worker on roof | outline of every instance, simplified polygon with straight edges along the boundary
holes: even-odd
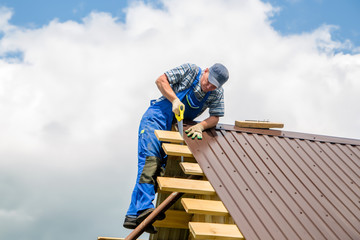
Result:
[[[132,194],[130,206],[127,212],[123,226],[130,229],[135,229],[154,209],[153,201],[155,196],[156,188],[156,178],[163,175],[165,169],[166,157],[160,143],[154,134],[154,130],[171,130],[172,123],[174,119],[174,114],[179,115],[179,110],[180,106],[185,106],[184,119],[192,120],[201,114],[208,108],[210,116],[206,119],[189,128],[186,132],[189,137],[202,139],[202,131],[216,126],[220,117],[224,116],[224,92],[222,85],[228,80],[229,74],[227,69],[224,65],[217,63],[211,67],[204,70],[194,64],[187,63],[164,73],[156,81],[157,86],[163,96],[156,100],[152,100],[150,106],[142,118],[139,129],[138,138],[138,173],[135,187]],[[144,230],[150,233],[156,233],[156,229],[151,225]],[[157,220],[161,220],[165,218],[164,214],[158,216]]]

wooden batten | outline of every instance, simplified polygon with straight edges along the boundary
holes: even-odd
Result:
[[[164,213],[166,214],[166,218],[163,220],[154,222],[153,226],[154,225],[156,227],[169,228],[184,229],[188,229],[188,225],[191,219],[191,215],[185,212],[186,211],[174,210],[168,210]]]
[[[284,126],[284,124],[282,123],[266,122],[256,121],[235,121],[235,125],[238,127],[245,128],[258,128],[262,129],[277,128],[283,128]]]
[[[200,166],[196,163],[184,162],[180,162],[180,165],[184,173],[190,175],[195,175],[204,176],[204,174]]]
[[[184,145],[175,144],[167,143],[163,143],[162,146],[163,149],[167,155],[172,156],[180,156],[189,157],[193,157],[193,156],[188,146]]]
[[[155,130],[154,132],[158,140],[160,141],[174,143],[184,143],[184,139],[183,138],[180,134],[179,132],[175,131],[169,131],[159,130]]]
[[[216,193],[214,189],[208,181],[200,180],[192,180],[179,178],[163,177],[158,177],[157,180],[159,187],[160,190],[162,191],[179,192],[195,194],[213,195]]]
[[[184,208],[187,213],[192,214],[202,214],[220,216],[229,216],[229,213],[222,202],[221,201],[209,200],[198,199],[188,198],[182,198],[181,201]]]
[[[225,224],[209,223],[195,222],[191,222],[189,223],[189,227],[191,234],[192,234],[194,239],[217,239],[238,240],[243,240],[244,238],[243,236],[236,225],[232,224]]]

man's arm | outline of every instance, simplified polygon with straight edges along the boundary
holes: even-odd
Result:
[[[185,105],[180,101],[171,87],[167,77],[165,74],[163,74],[156,80],[156,84],[158,88],[164,97],[168,99],[172,104],[172,112],[177,115],[180,115],[180,108],[182,105],[184,109]]]
[[[216,126],[219,120],[219,117],[217,116],[211,116],[201,122],[201,124],[204,128],[204,130],[211,128]]]
[[[184,132],[186,132],[188,137],[192,137],[193,140],[196,136],[198,139],[202,139],[202,132],[206,129],[208,129],[216,126],[219,120],[219,117],[217,116],[211,116],[201,122],[191,127]]]
[[[156,82],[155,82],[162,95],[166,98],[171,102],[173,102],[177,97],[175,93],[171,87],[166,75],[164,74],[157,78]]]

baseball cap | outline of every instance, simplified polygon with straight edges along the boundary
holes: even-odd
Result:
[[[209,75],[208,79],[210,83],[214,85],[218,88],[222,86],[228,79],[229,77],[229,73],[226,67],[218,62],[211,67],[209,69]]]

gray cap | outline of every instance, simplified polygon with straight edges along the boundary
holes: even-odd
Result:
[[[218,62],[211,67],[209,69],[209,75],[208,79],[210,83],[214,85],[218,88],[222,86],[228,79],[229,77],[229,73],[226,67]]]

